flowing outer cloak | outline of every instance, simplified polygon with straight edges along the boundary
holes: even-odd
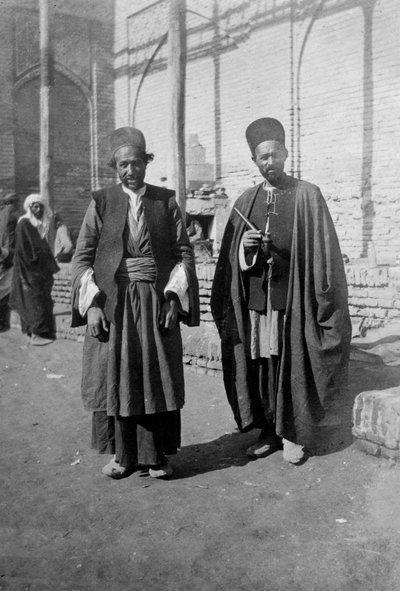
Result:
[[[59,270],[46,239],[42,239],[37,229],[32,225],[28,219],[24,218],[19,221],[16,227],[15,240],[14,268],[10,300],[10,307],[18,312],[25,323],[28,330],[40,335],[53,332],[53,318],[52,314],[53,304],[51,297],[51,293],[53,282],[53,274]]]
[[[276,403],[276,431],[278,435],[311,448],[336,446],[342,436],[341,427],[347,430],[350,424],[344,425],[344,412],[346,405],[346,389],[351,330],[347,299],[347,286],[342,258],[334,226],[324,199],[318,187],[306,182],[293,179],[297,184],[287,303],[283,339],[283,349],[280,362]],[[239,428],[244,431],[252,428],[254,420],[246,376],[245,338],[249,316],[245,300],[238,259],[239,244],[246,227],[238,215],[232,212],[226,227],[213,283],[211,302],[212,313],[221,337],[224,380],[227,396]],[[259,186],[246,191],[234,205],[248,218]]]
[[[15,232],[17,221],[16,214],[12,205],[8,204],[0,208],[0,248],[2,251],[0,254],[0,300],[8,296],[11,290],[12,270],[14,254]]]
[[[9,253],[7,257],[4,260],[0,261],[0,273],[3,268],[5,269],[11,267],[13,262],[15,235],[15,230],[17,222],[16,214],[12,205],[6,205],[0,208],[0,248],[6,248]]]
[[[87,234],[83,226],[78,239],[72,266],[72,326],[86,325],[86,317],[82,317],[78,312],[79,287],[82,274],[89,268],[94,268],[94,278],[104,297],[104,311],[107,319],[114,324],[118,290],[115,275],[123,257],[124,249],[123,234],[127,219],[128,207],[128,194],[118,185],[98,191],[93,194],[97,212],[102,220],[103,225],[99,237]],[[180,211],[175,199],[174,192],[167,189],[147,184],[146,192],[141,198],[144,219],[149,231],[151,248],[156,265],[157,273],[155,287],[162,304],[164,298],[163,292],[175,263],[183,263],[188,280],[189,288],[189,314],[182,317],[182,321],[190,326],[199,325],[199,309],[198,284],[196,276],[193,250],[188,239]],[[108,343],[103,343],[93,337],[86,336],[84,348],[82,391],[84,405],[87,410],[97,411],[106,410],[107,390],[107,365]]]

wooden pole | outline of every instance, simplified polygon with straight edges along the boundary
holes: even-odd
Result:
[[[170,155],[168,178],[168,183],[170,187],[175,189],[177,201],[185,218],[186,190],[185,165],[185,86],[186,64],[186,0],[170,0],[169,15],[168,50],[168,62],[170,97],[169,121]]]
[[[51,0],[39,0],[40,26],[40,136],[40,192],[44,199],[53,207],[52,164],[52,151],[53,147],[52,137],[51,114],[51,97],[53,81],[53,71],[51,39],[51,30],[53,6]]]

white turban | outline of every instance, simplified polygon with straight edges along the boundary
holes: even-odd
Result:
[[[26,213],[18,219],[20,220],[24,218],[27,218],[33,226],[37,228],[41,237],[43,238],[47,238],[48,233],[50,225],[50,220],[52,216],[52,212],[46,200],[42,196],[41,194],[31,194],[26,197],[23,207]],[[33,214],[31,210],[32,203],[40,203],[44,205],[44,210],[42,219],[37,219]]]

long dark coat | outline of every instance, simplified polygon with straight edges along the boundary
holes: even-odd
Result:
[[[95,280],[103,295],[104,311],[108,320],[115,325],[117,321],[115,314],[118,301],[118,285],[114,277],[124,254],[124,232],[128,210],[128,196],[119,185],[94,193],[93,198],[96,203],[96,210],[103,223],[99,237],[88,233],[83,226],[78,239],[72,267],[73,283],[72,290],[73,326],[86,324],[86,318],[80,316],[78,309],[78,300],[80,279],[87,268],[94,268]],[[141,198],[144,220],[149,232],[152,253],[156,264],[157,274],[155,287],[161,306],[163,301],[163,291],[168,281],[170,272],[177,263],[182,263],[185,269],[189,285],[189,314],[181,320],[191,326],[199,324],[199,309],[198,286],[195,270],[193,250],[188,239],[179,209],[173,191],[147,184],[146,192]],[[107,383],[110,377],[108,372],[109,343],[104,343],[93,337],[86,335],[84,346],[82,386],[82,395],[85,408],[92,411],[110,410],[107,402],[109,395]],[[181,341],[178,326],[179,347],[167,347],[169,356],[175,355],[173,366],[182,366]],[[181,408],[183,401],[178,388],[167,403],[171,407]],[[168,376],[168,367],[163,373]]]
[[[351,333],[347,299],[347,287],[340,247],[329,211],[318,187],[306,182],[293,180],[296,186],[295,207],[288,292],[283,339],[283,349],[280,362],[278,387],[276,395],[276,431],[278,435],[311,448],[336,446],[349,428],[348,412],[345,419],[347,371]],[[221,337],[225,389],[238,426],[243,431],[253,428],[254,420],[247,378],[247,369],[245,341],[249,320],[238,256],[240,240],[246,228],[244,223],[233,211],[225,230],[213,284],[211,301],[212,313]],[[248,218],[259,186],[246,191],[234,205]]]

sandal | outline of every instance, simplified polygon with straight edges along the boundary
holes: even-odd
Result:
[[[247,448],[246,452],[247,456],[253,459],[257,459],[266,457],[270,455],[276,451],[282,448],[282,443],[279,437],[275,436],[268,436],[261,439],[256,443]]]
[[[120,464],[113,457],[108,464],[102,468],[102,473],[105,475],[110,477],[114,479],[121,479],[130,475],[134,470],[134,468],[120,466]]]
[[[298,444],[296,444],[285,439],[283,439],[283,459],[288,462],[294,464],[300,464],[304,462],[306,458],[304,447]]]
[[[166,463],[154,466],[149,466],[149,473],[150,477],[157,478],[165,478],[171,476],[173,473],[173,468],[171,464],[169,463],[167,459],[166,458]]]

